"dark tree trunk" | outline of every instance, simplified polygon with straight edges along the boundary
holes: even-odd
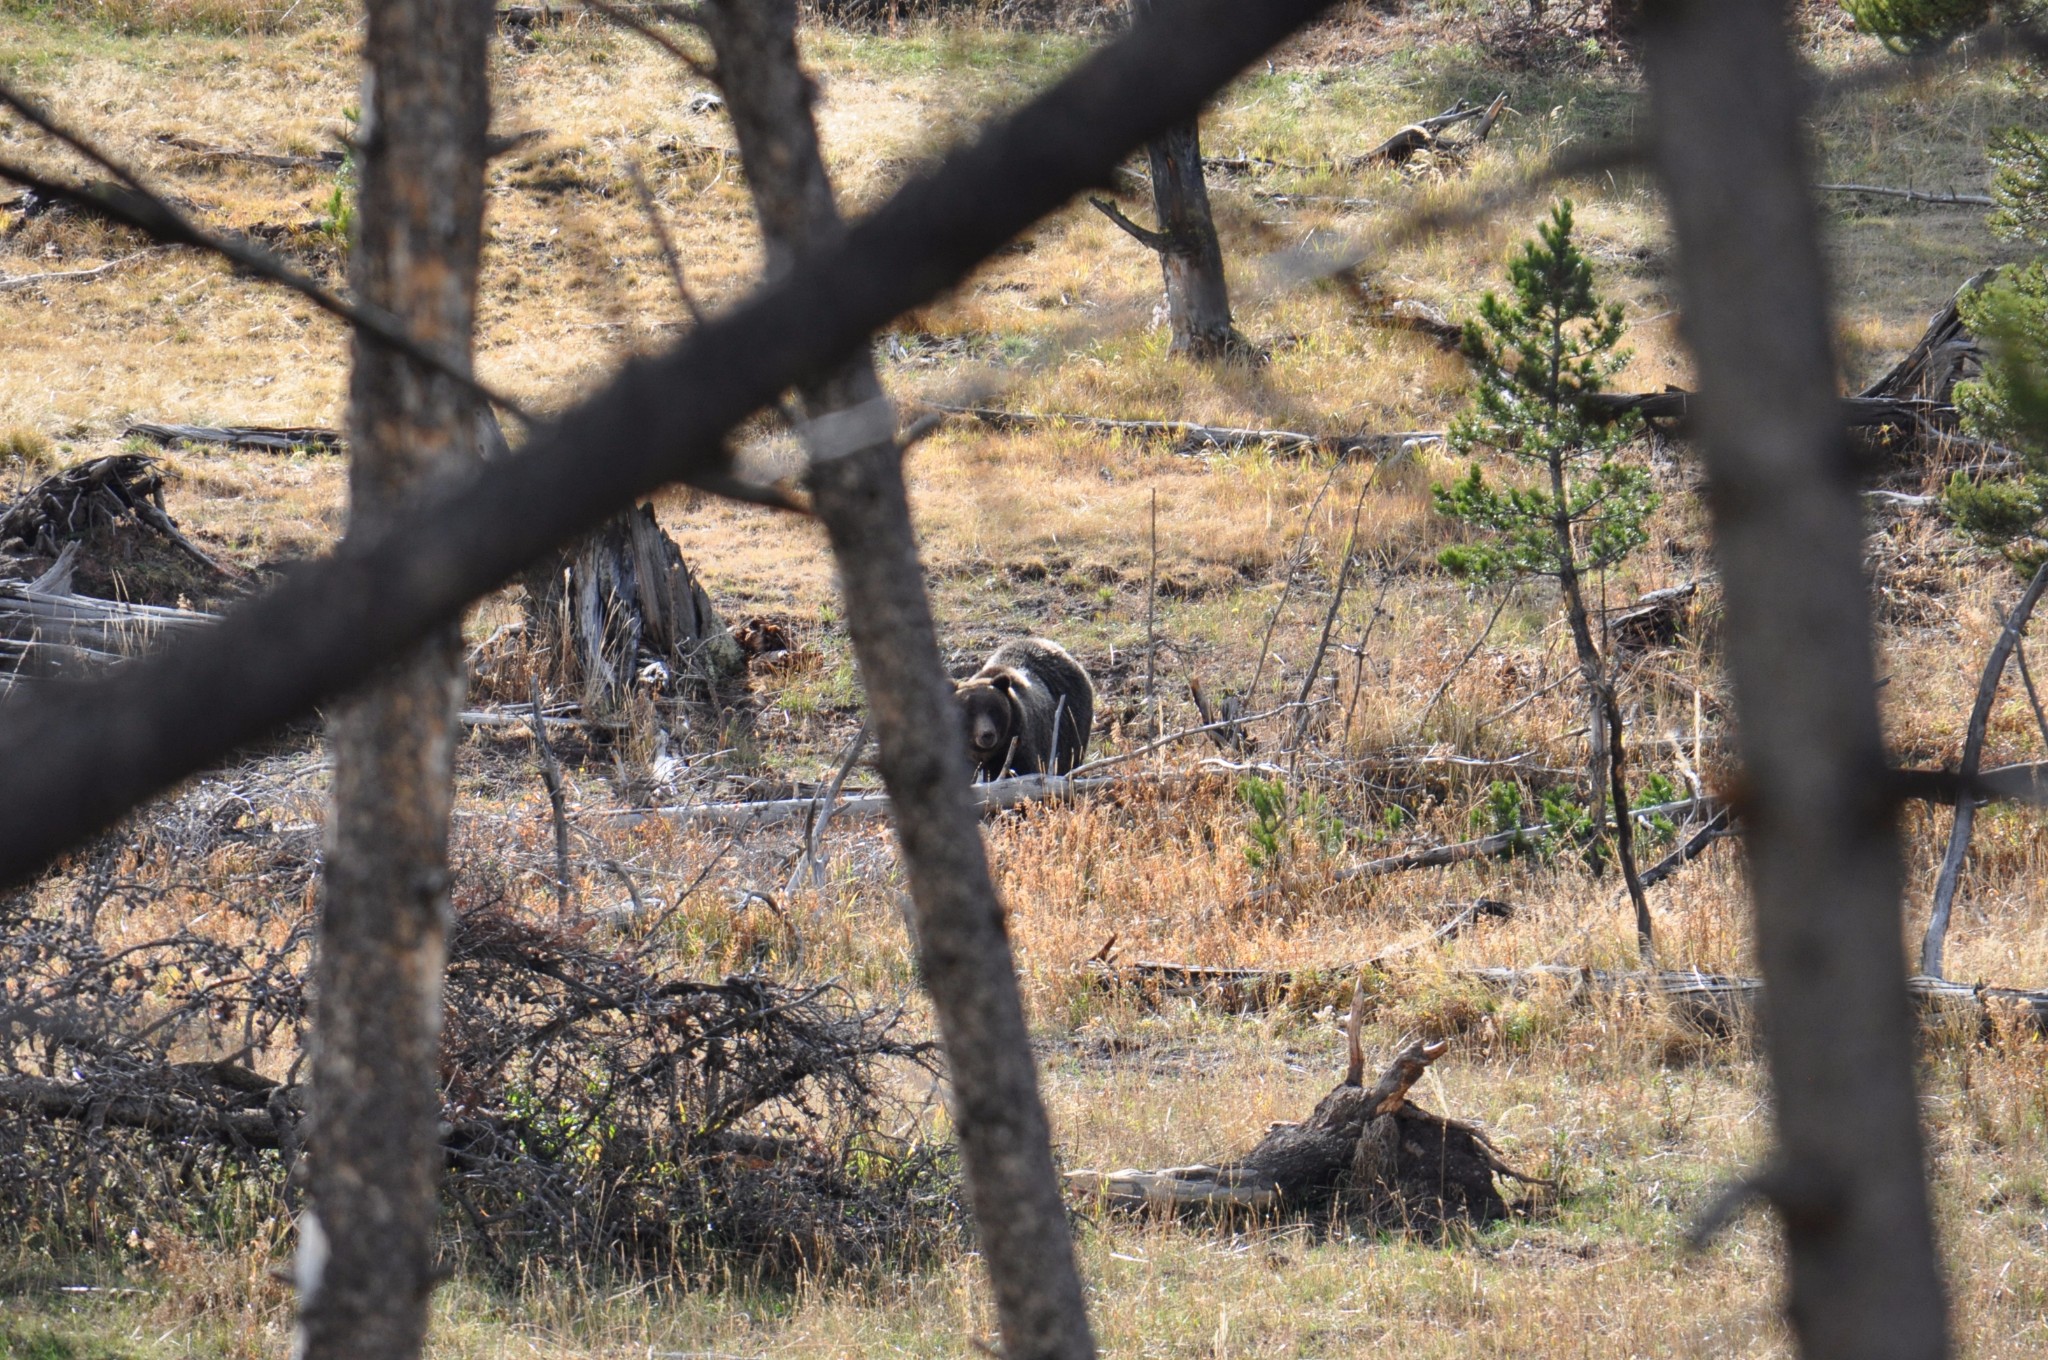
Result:
[[[1233,324],[1222,255],[1207,194],[1197,121],[1192,120],[1172,126],[1147,145],[1157,229],[1145,229],[1103,198],[1090,201],[1120,228],[1159,255],[1174,352],[1205,359],[1253,353]],[[1151,7],[1152,0],[1132,0],[1132,17],[1143,17]]]
[[[1233,323],[1222,256],[1206,189],[1197,123],[1180,124],[1147,146],[1160,242],[1157,247],[1160,256],[1174,351],[1201,358],[1222,357],[1247,348]]]
[[[310,1208],[300,1222],[300,1356],[394,1360],[421,1352],[433,1275],[439,1153],[438,1053],[448,908],[446,836],[462,669],[458,629],[449,625],[393,665],[381,679],[336,710],[332,730],[335,770],[322,879],[311,1078],[314,1125]],[[359,237],[353,248],[352,281],[358,297],[393,314],[416,338],[448,355],[469,354],[481,234],[482,182],[488,109],[485,55],[492,22],[487,5],[373,0],[368,4]],[[351,385],[351,538],[379,534],[442,467],[469,459],[475,442],[473,402],[454,383],[358,336]]]
[[[994,1290],[1003,1353],[1013,1360],[1084,1360],[1094,1353],[1009,944],[973,809],[965,738],[938,647],[909,515],[893,412],[867,357],[798,389],[812,461],[810,486],[837,558],[846,610],[912,891],[920,969],[932,999],[954,1086],[953,1112],[979,1238]],[[842,229],[810,116],[812,89],[797,63],[793,0],[715,0],[705,12],[773,275],[831,242]]]
[[[1735,692],[1759,957],[1770,998],[1763,1029],[1776,1099],[1778,1148],[1758,1185],[1779,1207],[1788,1247],[1790,1318],[1803,1354],[1821,1360],[1931,1360],[1948,1344],[1914,1085],[1894,806],[1879,726],[1858,485],[1839,419],[1823,262],[1816,235],[1800,93],[1803,77],[1788,48],[1783,0],[1666,0],[1645,7],[1643,27],[1659,168],[1675,227],[1687,331],[1700,374],[1699,433],[1726,597],[1728,662]]]
[[[1555,506],[1553,529],[1559,543],[1559,579],[1588,705],[1589,776],[1587,797],[1597,827],[1602,821],[1599,812],[1604,790],[1612,802],[1616,855],[1634,911],[1639,957],[1645,967],[1655,967],[1654,928],[1634,851],[1634,830],[1626,787],[1626,760],[1621,712],[1607,664],[1594,639],[1578,566],[1566,491],[1562,454],[1552,453],[1549,471]]]

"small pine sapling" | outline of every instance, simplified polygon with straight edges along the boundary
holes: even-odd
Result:
[[[1594,289],[1591,264],[1575,243],[1572,205],[1567,199],[1509,261],[1510,296],[1485,295],[1477,320],[1467,323],[1463,348],[1477,376],[1472,406],[1451,428],[1449,445],[1466,457],[1485,447],[1537,473],[1534,486],[1491,485],[1477,460],[1459,481],[1431,488],[1436,510],[1484,532],[1480,538],[1445,549],[1438,560],[1455,574],[1486,582],[1545,577],[1558,581],[1589,706],[1589,804],[1598,807],[1603,787],[1612,791],[1617,855],[1635,907],[1639,949],[1647,963],[1652,955],[1652,925],[1634,861],[1624,770],[1623,726],[1605,661],[1595,641],[1584,591],[1584,578],[1618,564],[1646,539],[1645,523],[1660,501],[1646,469],[1619,461],[1618,454],[1638,433],[1637,421],[1597,415],[1586,401],[1627,363],[1622,306],[1602,301]]]
[[[2007,268],[1958,302],[1965,325],[1987,343],[1982,378],[1956,385],[1955,398],[1966,431],[2018,450],[2023,465],[2014,476],[1975,481],[1959,470],[1952,477],[1943,497],[1948,514],[1982,544],[1999,549],[2021,572],[2034,573],[2048,562],[2048,266],[2038,257]],[[1998,207],[1989,224],[2000,234],[2040,249],[2048,247],[2048,138],[2022,127],[1993,134],[1988,151],[1996,171],[1992,188]]]

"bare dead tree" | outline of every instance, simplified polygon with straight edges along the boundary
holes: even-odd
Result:
[[[1777,1206],[1788,1244],[1790,1318],[1803,1354],[1823,1360],[1922,1360],[1945,1353],[1946,1331],[1915,1096],[1900,913],[1901,867],[1875,698],[1871,621],[1861,562],[1862,528],[1853,463],[1835,415],[1836,370],[1804,143],[1802,77],[1788,48],[1783,0],[1667,0],[1644,9],[1658,169],[1677,231],[1687,333],[1700,371],[1699,433],[1726,599],[1728,661],[1737,701],[1759,956],[1771,998],[1763,1029],[1777,1101],[1777,1151],[1751,1185]]]
[[[311,1205],[299,1224],[300,1357],[416,1357],[423,1347],[435,1262],[435,1222],[440,1166],[438,1063],[448,923],[447,833],[463,667],[458,626],[444,619],[336,713],[332,728],[335,768],[322,880],[312,1080],[317,1155],[312,1159]],[[468,368],[479,260],[488,102],[486,51],[492,20],[486,6],[417,0],[371,0],[367,8],[359,224],[352,257],[353,291],[461,370]],[[350,540],[375,540],[432,475],[472,457],[475,397],[443,372],[427,369],[375,336],[357,332],[349,418],[352,455]]]
[[[1173,125],[1146,144],[1157,228],[1148,230],[1132,220],[1108,199],[1092,198],[1090,203],[1137,241],[1156,252],[1161,262],[1173,352],[1208,359],[1248,353],[1251,347],[1234,327],[1222,254],[1207,193],[1197,119],[1191,118]],[[1151,11],[1153,0],[1132,0],[1132,14],[1138,18]]]
[[[1083,1360],[1094,1352],[1009,943],[972,804],[965,744],[939,648],[909,513],[894,411],[865,352],[798,388],[814,504],[834,547],[850,628],[911,885],[919,959],[951,1070],[954,1113],[978,1236],[992,1281],[1005,1355]],[[819,147],[811,106],[814,91],[798,62],[794,0],[714,0],[703,12],[765,242],[770,275],[786,274],[843,230]]]

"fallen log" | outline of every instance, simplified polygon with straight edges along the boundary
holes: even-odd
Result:
[[[71,592],[71,575],[78,545],[67,543],[55,564],[31,583],[0,582],[0,671],[16,674],[48,675],[70,673],[143,654],[168,632],[211,621],[213,616],[187,610],[100,599]]]
[[[1232,1161],[1152,1170],[1076,1171],[1067,1174],[1068,1187],[1108,1207],[1170,1211],[1336,1213],[1379,1227],[1439,1230],[1455,1220],[1481,1224],[1505,1217],[1509,1211],[1495,1181],[1498,1176],[1542,1185],[1508,1166],[1478,1128],[1424,1110],[1407,1099],[1413,1085],[1448,1049],[1447,1041],[1414,1041],[1397,1053],[1372,1088],[1363,1086],[1363,1053],[1357,1040],[1363,1007],[1355,1002],[1347,1029],[1351,1057],[1345,1080],[1321,1100],[1304,1122],[1275,1124],[1252,1149]]]
[[[1441,443],[1444,434],[1438,431],[1322,435],[1290,430],[1207,425],[1193,422],[1114,418],[1064,413],[1037,413],[941,404],[922,404],[922,409],[943,416],[972,418],[996,430],[1026,429],[1063,426],[1142,438],[1176,440],[1179,452],[1217,451],[1260,448],[1293,455],[1328,454],[1341,458],[1374,457],[1396,452],[1415,443]]]
[[[1675,1016],[1711,1035],[1743,1033],[1752,1022],[1764,991],[1761,979],[1693,971],[1621,972],[1558,964],[1521,967],[1475,967],[1450,970],[1449,976],[1474,982],[1489,989],[1518,995],[1542,988],[1563,987],[1575,1001],[1600,996],[1658,1001],[1669,1006]],[[1301,969],[1245,967],[1228,968],[1147,960],[1121,964],[1092,959],[1086,966],[1103,988],[1131,988],[1200,1001],[1231,1012],[1271,1009],[1300,999],[1320,1006],[1337,979],[1378,967],[1390,955],[1393,951],[1360,963]],[[1995,1037],[2001,1016],[2048,1036],[2048,990],[1960,983],[1918,974],[1906,986],[1924,1022],[1958,1020],[1975,1025],[1987,1041]]]
[[[96,266],[73,270],[51,271],[26,275],[0,276],[0,293],[55,284],[85,282],[106,276],[157,253],[160,248],[153,247],[136,251]]]
[[[1327,968],[1291,969],[1188,964],[1156,960],[1116,961],[1116,935],[1084,965],[1099,987],[1109,991],[1135,986],[1154,999],[1169,996],[1194,999],[1227,1013],[1243,1013],[1321,1004],[1342,981],[1382,967],[1394,958],[1455,938],[1483,920],[1513,919],[1514,907],[1508,902],[1484,898],[1464,905],[1419,940],[1387,949],[1361,962]]]
[[[284,427],[250,426],[208,427],[172,423],[134,422],[124,428],[124,437],[145,437],[165,446],[187,443],[215,445],[257,451],[341,453],[345,451],[344,437],[339,431],[320,427]]]
[[[347,152],[336,148],[309,155],[288,153],[266,153],[208,144],[179,134],[159,133],[156,139],[160,143],[188,152],[198,161],[230,161],[279,169],[307,169],[338,170],[346,163]]]
[[[1507,106],[1507,94],[1502,92],[1487,106],[1468,105],[1461,99],[1449,110],[1400,129],[1373,149],[1349,161],[1346,167],[1355,169],[1375,165],[1401,166],[1420,153],[1462,152],[1485,141]],[[1463,137],[1452,138],[1446,135],[1454,126],[1470,121],[1474,125]]]
[[[1515,853],[1562,829],[1550,823],[1525,826],[1460,843],[1411,851],[1366,862],[1340,871],[1332,880],[1340,883],[1372,878],[1419,868],[1442,867],[1476,858]],[[1629,815],[1637,821],[1660,815],[1688,814],[1714,804],[1714,799],[1690,798],[1673,802],[1632,809]]]
[[[1995,206],[1995,200],[1991,196],[1953,192],[1935,193],[1907,188],[1854,184],[1838,184],[1820,183],[1813,186],[1816,192],[1838,193],[1897,198],[1910,202],[1929,205],[1983,207]]]

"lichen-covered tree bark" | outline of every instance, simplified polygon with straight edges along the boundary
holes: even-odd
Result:
[[[1915,1091],[1900,911],[1901,866],[1875,696],[1875,671],[1855,467],[1839,419],[1823,265],[1810,196],[1798,70],[1787,44],[1784,0],[1659,0],[1644,6],[1645,53],[1655,121],[1656,157],[1678,239],[1686,332],[1700,372],[1699,434],[1726,602],[1727,645],[1744,773],[1737,804],[1748,833],[1759,958],[1769,995],[1763,1031],[1776,1099],[1778,1147],[1756,1184],[1777,1206],[1788,1242],[1789,1312],[1803,1354],[1822,1360],[1930,1360],[1945,1353],[1946,1337]]]
[[[321,887],[312,1066],[312,1177],[299,1245],[300,1327],[295,1352],[312,1360],[411,1357],[422,1350],[431,1285],[440,1164],[438,1058],[448,907],[447,828],[462,667],[458,630],[449,625],[336,711],[331,732],[335,766]],[[493,16],[483,0],[369,0],[360,134],[361,186],[350,272],[357,297],[392,314],[419,340],[467,363],[480,243],[488,99],[485,55]],[[350,390],[351,537],[378,534],[438,471],[474,456],[473,402],[452,382],[358,335]]]
[[[920,968],[933,1002],[953,1084],[953,1112],[979,1238],[993,1287],[1004,1354],[1014,1360],[1083,1360],[1094,1353],[1010,948],[972,804],[965,741],[938,646],[910,519],[893,412],[870,361],[863,356],[798,388],[811,456],[810,487],[835,551],[850,629],[911,886]],[[842,229],[811,117],[812,90],[797,61],[794,0],[714,0],[704,12],[773,275],[834,239]]]

